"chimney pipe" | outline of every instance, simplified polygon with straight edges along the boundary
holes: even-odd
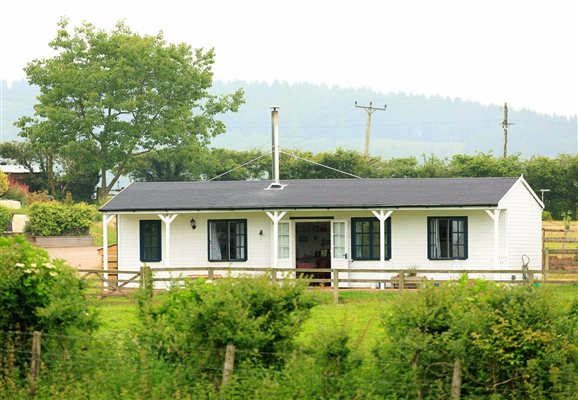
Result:
[[[280,186],[279,177],[279,131],[278,106],[271,106],[272,130],[272,169],[273,185]]]

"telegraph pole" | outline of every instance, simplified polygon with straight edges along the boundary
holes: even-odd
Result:
[[[506,158],[507,156],[508,134],[508,130],[509,126],[513,125],[513,123],[509,123],[508,120],[508,107],[507,103],[504,103],[504,118],[502,122],[502,126],[504,130],[504,138],[503,157]]]
[[[369,106],[363,106],[357,105],[357,101],[355,101],[355,107],[360,108],[364,108],[367,113],[367,124],[366,128],[365,147],[365,158],[368,158],[369,154],[369,143],[371,127],[371,116],[375,111],[380,110],[385,111],[387,106],[388,105],[384,105],[384,108],[380,108],[374,107],[372,106],[372,102],[369,103]]]

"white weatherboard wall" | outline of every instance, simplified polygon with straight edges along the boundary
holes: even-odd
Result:
[[[509,191],[499,203],[499,207],[507,209],[507,227],[508,259],[509,268],[514,269],[521,268],[522,264],[522,256],[527,255],[530,259],[529,269],[538,269],[542,268],[541,219],[542,208],[538,201],[530,191],[524,182],[521,178]]]
[[[186,213],[178,215],[171,224],[170,265],[167,267],[204,267],[225,268],[237,266],[270,267],[269,243],[270,235],[270,219],[263,213],[217,213],[213,214],[199,213]],[[247,219],[247,232],[248,260],[244,262],[208,262],[208,219]],[[140,245],[139,220],[160,220],[156,214],[131,214],[129,215],[120,215],[119,219],[122,226],[122,236],[118,241],[118,260],[119,270],[132,271],[138,271],[143,264],[140,260]],[[148,262],[145,264],[153,268],[165,268],[166,250],[165,226],[161,221],[162,260],[158,262]],[[154,275],[158,278],[166,278],[180,276],[177,272],[171,274],[162,272]],[[196,229],[192,229],[190,221],[194,217],[196,224]],[[130,278],[127,274],[119,279]],[[263,229],[263,236],[258,234]]]
[[[420,269],[444,269],[453,270],[494,268],[494,222],[483,209],[477,210],[454,208],[448,209],[394,210],[391,216],[392,241],[391,259],[385,261],[383,272],[371,278],[386,278],[393,275],[386,270],[413,268]],[[186,213],[179,214],[171,224],[170,267],[270,267],[272,254],[272,221],[263,211],[246,212]],[[532,260],[531,267],[537,267],[541,261],[540,254],[541,245],[540,227],[541,209],[524,186],[517,184],[500,205],[503,209],[500,216],[500,230],[499,257],[502,261],[501,268],[507,268],[503,261],[509,256],[511,268],[521,267],[521,254],[527,254]],[[429,216],[468,217],[468,260],[427,260],[427,220]],[[247,219],[247,250],[248,260],[244,262],[208,262],[208,223],[209,219]],[[351,278],[368,278],[368,274],[354,273],[355,269],[379,268],[380,260],[364,261],[354,261],[351,257],[351,217],[374,217],[370,210],[345,210],[325,211],[289,211],[280,222],[290,222],[290,248],[291,258],[279,261],[279,267],[291,268],[295,267],[295,223],[304,220],[292,220],[291,217],[307,217],[314,221],[318,217],[331,217],[337,220],[346,220],[347,240],[346,248]],[[119,237],[118,254],[119,270],[138,270],[141,266],[139,240],[139,220],[149,219],[158,220],[157,214],[124,214],[119,216]],[[166,252],[165,227],[161,222],[163,261],[156,263],[146,263],[151,267],[165,267]],[[433,276],[428,273],[427,278],[447,278],[447,275]],[[191,229],[190,219],[195,218],[196,229]],[[169,277],[157,273],[156,277]]]

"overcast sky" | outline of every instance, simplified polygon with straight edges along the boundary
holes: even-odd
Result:
[[[545,114],[576,115],[578,108],[578,4],[575,0],[491,0],[301,1],[208,0],[204,1],[140,1],[20,0],[4,2],[1,7],[0,40],[1,50],[0,79],[11,81],[25,77],[22,69],[28,61],[50,55],[47,43],[54,37],[60,15],[70,17],[72,27],[86,20],[100,28],[111,29],[117,20],[124,19],[133,30],[143,34],[154,34],[162,29],[168,41],[190,43],[193,47],[216,48],[215,79],[226,80],[307,82],[350,87],[368,87],[380,92],[397,91],[417,94],[449,96],[479,101],[485,104],[502,104],[507,101],[513,109],[528,108]]]

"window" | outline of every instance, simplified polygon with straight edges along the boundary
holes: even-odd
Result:
[[[352,248],[354,260],[380,260],[380,221],[376,218],[352,218]],[[391,220],[389,217],[385,222],[385,255],[384,259],[391,259]]]
[[[209,261],[247,261],[247,224],[246,220],[209,220]]]
[[[156,262],[161,261],[161,221],[157,220],[140,220],[140,261],[145,262]]]
[[[467,259],[467,217],[428,217],[428,258],[432,260],[457,259]]]
[[[290,258],[290,237],[289,222],[279,222],[278,227],[278,259],[286,259]]]
[[[333,258],[345,258],[345,222],[336,221],[332,222],[333,226]]]

